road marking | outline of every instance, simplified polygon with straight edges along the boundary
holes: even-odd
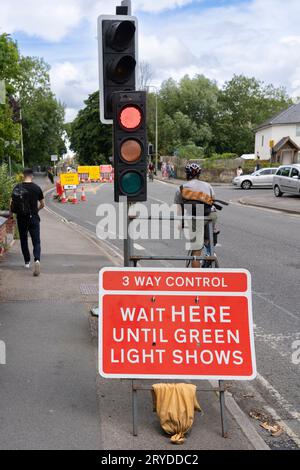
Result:
[[[289,414],[291,418],[296,420],[300,423],[300,413],[295,410],[293,406],[268,382],[265,378],[258,373],[256,378],[260,385],[264,387],[268,392],[276,401],[281,407],[283,410]]]
[[[253,294],[257,296],[263,300],[267,302],[278,309],[285,313],[294,319],[298,321],[300,321],[300,317],[291,312],[284,308],[280,306],[274,302],[268,299],[268,298],[257,292],[253,291]]]
[[[94,227],[96,227],[96,224],[95,224],[91,222],[86,220],[85,223],[86,223]]]
[[[145,251],[145,248],[142,246],[136,243],[133,244],[135,245],[133,245],[136,250],[141,251]]]
[[[286,422],[286,421],[281,419],[281,418],[278,414],[272,407],[268,406],[264,406],[264,408],[278,424],[280,424],[285,432],[295,443],[299,448],[300,446],[300,439],[298,435],[292,430]]]

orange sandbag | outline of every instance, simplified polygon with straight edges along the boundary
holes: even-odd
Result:
[[[194,419],[194,411],[201,411],[201,408],[197,400],[196,393],[196,386],[191,384],[181,383],[163,383],[159,384],[153,384],[152,389],[154,404],[154,411],[156,411],[159,417],[161,426],[167,434],[171,435],[171,441],[175,444],[183,444],[185,440],[185,435],[192,427]]]

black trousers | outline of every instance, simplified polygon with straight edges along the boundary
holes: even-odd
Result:
[[[32,241],[33,249],[34,261],[40,261],[41,254],[40,231],[40,218],[38,214],[30,216],[23,217],[17,216],[17,221],[20,238],[21,248],[25,263],[30,263],[30,254],[28,244],[28,234],[29,232]]]

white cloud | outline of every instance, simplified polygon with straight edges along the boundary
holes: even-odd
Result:
[[[66,114],[65,119],[67,123],[75,118],[78,111],[83,105],[84,100],[88,99],[88,95],[98,89],[98,80],[97,69],[94,63],[76,63],[64,62],[62,63],[58,63],[53,66],[50,72],[51,86],[58,99],[66,105]]]
[[[224,2],[220,2],[220,7],[196,9],[197,4],[204,0],[133,0],[134,13],[141,11],[148,13],[141,16],[140,27],[140,58],[150,63],[155,75],[153,81],[157,86],[163,80],[170,77],[179,79],[186,73],[193,75],[200,72],[222,84],[234,74],[243,74],[256,77],[277,86],[284,85],[293,96],[300,95],[300,56],[299,52],[300,38],[299,32],[300,0],[256,0],[228,5]],[[91,92],[98,88],[98,69],[96,40],[96,19],[99,14],[114,14],[116,4],[120,4],[120,0],[0,0],[1,29],[8,32],[23,31],[30,35],[39,37],[53,42],[51,55],[55,57],[56,49],[62,59],[56,58],[52,61],[51,81],[57,96],[66,103],[68,116],[72,116]],[[73,51],[75,59],[61,53],[64,45],[59,42],[67,35],[68,43],[72,42],[72,30],[79,27],[83,29],[85,40],[84,46]],[[193,11],[177,8],[193,3]],[[156,14],[165,11],[163,16]],[[44,57],[47,62],[47,50]],[[202,3],[207,6],[209,2]]]

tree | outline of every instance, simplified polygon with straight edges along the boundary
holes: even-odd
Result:
[[[99,117],[99,92],[94,92],[85,102],[85,108],[79,111],[77,116],[71,125],[70,140],[72,150],[76,152],[78,160],[82,164],[86,164],[97,165],[101,163],[109,163],[109,159],[112,155],[112,130],[111,126],[101,124]]]
[[[239,155],[243,153],[253,153],[254,145],[254,128],[283,109],[288,107],[292,102],[283,88],[276,88],[272,85],[266,85],[262,82],[254,78],[250,78],[243,76],[234,76],[230,81],[225,83],[223,90],[220,92],[219,103],[219,115],[214,127],[214,133],[216,137],[216,149],[220,152],[233,152]]]
[[[61,103],[57,101],[51,89],[49,73],[50,67],[43,59],[34,57],[22,57],[20,63],[21,75],[16,85],[21,105],[24,142],[24,158],[27,165],[33,166],[37,164],[49,165],[50,161],[50,155],[55,154],[62,155],[66,150],[63,139],[64,127],[64,107]]]
[[[139,81],[138,85],[138,89],[143,90],[144,90],[149,86],[151,81],[153,77],[153,71],[150,64],[148,62],[144,61],[140,61],[139,63],[138,70]]]

